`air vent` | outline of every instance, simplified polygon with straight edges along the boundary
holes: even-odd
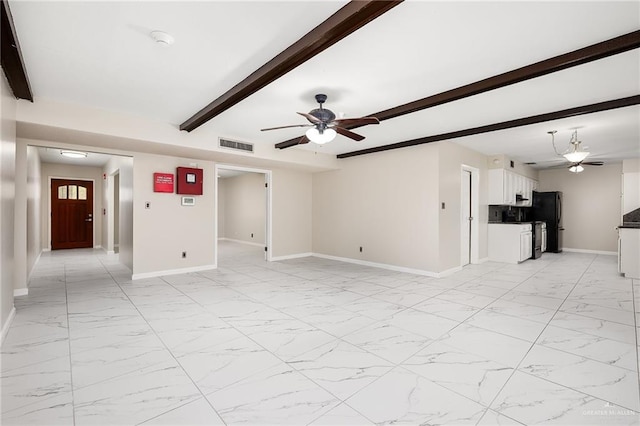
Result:
[[[253,144],[246,143],[229,140],[227,139],[219,138],[219,146],[225,148],[236,150],[253,153]]]

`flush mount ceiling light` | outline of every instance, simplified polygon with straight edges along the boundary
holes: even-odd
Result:
[[[169,34],[165,32],[161,31],[152,31],[150,34],[151,38],[156,42],[156,44],[160,45],[164,47],[168,47],[172,45],[174,42],[174,38]]]
[[[324,144],[331,141],[335,138],[337,134],[335,130],[331,128],[321,129],[315,128],[317,127],[312,127],[306,131],[305,135],[310,141],[320,145]]]
[[[86,158],[88,154],[85,152],[74,151],[66,150],[61,150],[60,153],[63,156],[70,158],[78,159],[81,158]]]

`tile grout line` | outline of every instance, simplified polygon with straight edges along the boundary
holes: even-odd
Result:
[[[65,301],[67,316],[67,330],[69,358],[69,374],[70,378],[71,394],[72,416],[73,424],[76,425],[76,413],[75,394],[73,382],[73,365],[72,360],[71,337],[71,330],[69,314],[69,303],[67,283],[67,267],[65,263],[64,268],[64,273],[65,281],[64,279],[65,297]]]
[[[139,309],[137,305],[133,302],[127,293],[123,289],[120,282],[116,280],[107,268],[107,271],[120,290],[142,318],[158,340],[173,359],[199,392],[201,396],[211,407],[219,418],[225,425],[227,424],[217,411],[211,404],[206,397],[206,396],[194,380],[188,373],[177,359],[171,350],[167,346]],[[142,424],[170,412],[187,405],[198,400],[196,399],[161,413],[156,416],[147,419],[137,424]]]
[[[603,399],[580,390],[540,377],[531,374],[524,371],[519,370],[520,366],[530,352],[537,343],[538,340],[549,325],[564,303],[564,300],[563,303],[559,305],[554,314],[545,326],[531,346],[515,368],[510,376],[491,402],[489,406],[490,408],[492,406],[497,398],[504,389],[515,373],[517,371],[523,373],[541,380],[547,381],[556,385],[593,398],[599,400],[604,400]],[[596,260],[598,255],[596,255],[591,261],[585,270],[581,275],[565,298],[565,301],[578,285],[586,272]],[[585,357],[574,354],[571,354],[583,358]],[[605,400],[607,402],[612,402]]]

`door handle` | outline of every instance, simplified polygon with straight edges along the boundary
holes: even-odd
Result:
[[[92,222],[92,218],[88,218],[84,220],[86,221],[84,222]]]

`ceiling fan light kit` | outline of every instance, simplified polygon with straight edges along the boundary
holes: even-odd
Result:
[[[312,127],[306,131],[305,135],[310,141],[320,145],[322,145],[333,140],[336,137],[337,133],[334,129],[328,128],[323,130]]]
[[[304,144],[310,141],[321,145],[332,141],[338,133],[355,141],[360,141],[366,138],[349,130],[348,127],[353,127],[371,124],[379,124],[379,120],[375,117],[345,118],[340,118],[336,119],[336,115],[331,110],[323,108],[323,103],[327,100],[327,95],[323,94],[318,94],[314,96],[319,105],[319,107],[307,113],[298,112],[298,114],[306,118],[310,124],[279,126],[280,127],[263,128],[261,131],[300,127],[309,127],[304,136],[300,140],[297,144]]]
[[[584,171],[584,167],[579,164],[575,165],[574,165],[569,168],[569,171],[575,173],[579,173],[583,171]]]

